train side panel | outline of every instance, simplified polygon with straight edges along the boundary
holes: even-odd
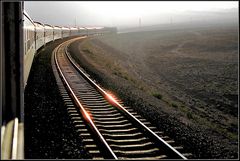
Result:
[[[75,27],[71,27],[70,30],[70,36],[74,36],[78,35],[78,28]]]
[[[62,36],[63,38],[66,37],[70,36],[70,29],[66,27],[62,27]]]
[[[96,27],[96,35],[102,35],[104,31],[104,27]]]
[[[94,28],[87,28],[88,32],[88,34],[89,36],[94,34]]]
[[[32,64],[34,56],[36,51],[35,40],[35,27],[34,23],[26,13],[24,13],[24,63],[23,61],[24,67],[23,71],[24,75],[24,87],[26,86],[29,74]]]
[[[44,29],[45,33],[45,44],[46,44],[51,41],[53,41],[54,36],[53,35],[53,27],[49,25],[45,24],[44,27],[45,31]]]
[[[58,26],[54,26],[54,40],[61,39],[62,37],[62,28]]]
[[[78,30],[78,35],[81,36],[87,36],[87,29],[82,27],[79,27]]]
[[[36,33],[36,38],[35,36],[36,40],[36,50],[37,50],[44,45],[44,28],[43,24],[41,24],[36,22],[34,23],[36,27],[35,29]]]

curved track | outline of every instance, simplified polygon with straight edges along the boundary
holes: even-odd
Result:
[[[192,155],[188,153],[184,153],[183,147],[176,144],[174,140],[166,136],[155,127],[149,122],[129,107],[126,107],[110,94],[106,92],[90,78],[88,74],[72,59],[67,50],[69,44],[74,41],[85,37],[77,38],[65,42],[61,44],[54,50],[53,55],[52,63],[58,85],[64,99],[70,115],[81,138],[82,138],[86,148],[93,157],[95,159],[102,159],[106,158],[113,159],[187,159],[186,157]]]

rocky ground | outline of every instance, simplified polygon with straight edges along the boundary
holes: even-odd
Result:
[[[24,95],[25,105],[25,159],[76,159],[89,158],[88,153],[84,149],[81,140],[75,131],[67,112],[66,108],[60,95],[51,66],[51,57],[53,49],[59,44],[68,39],[64,39],[55,41],[49,44],[44,48],[39,51],[33,62],[29,77],[27,86],[26,86]]]
[[[192,153],[194,158],[219,158],[229,159],[238,157],[238,134],[237,111],[238,103],[237,98],[238,94],[237,87],[237,45],[236,28],[218,28],[216,29],[201,29],[189,31],[180,31],[148,32],[105,36],[97,38],[92,38],[75,42],[70,47],[70,52],[74,58],[97,82],[123,100],[126,105],[131,106],[162,130],[182,144]]]

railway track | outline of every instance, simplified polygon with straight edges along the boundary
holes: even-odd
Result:
[[[55,76],[62,96],[66,105],[69,114],[79,134],[82,139],[86,149],[92,157],[94,159],[186,159],[191,156],[191,153],[186,153],[183,147],[179,145],[173,140],[160,131],[144,118],[138,114],[130,107],[125,107],[124,104],[112,95],[106,92],[93,80],[90,77],[71,57],[68,52],[68,45],[72,42],[82,38],[75,38],[61,44],[53,51],[52,60],[52,64]]]

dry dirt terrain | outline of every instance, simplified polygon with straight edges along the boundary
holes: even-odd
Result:
[[[143,115],[148,118],[161,129],[181,143],[193,153],[195,158],[238,158],[238,46],[238,33],[237,26],[229,27],[223,27],[219,26],[214,28],[205,28],[182,30],[165,30],[119,34],[96,37],[73,43],[70,47],[71,54],[93,78],[105,88],[113,92],[128,105],[132,106]]]

